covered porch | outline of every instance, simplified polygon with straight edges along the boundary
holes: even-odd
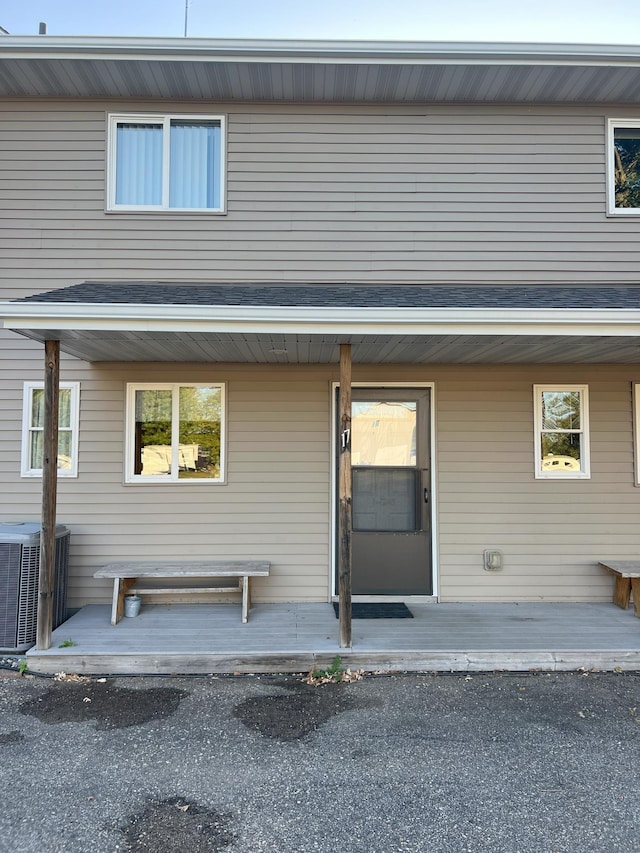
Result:
[[[148,606],[141,617],[111,628],[100,604],[85,607],[51,636],[49,618],[38,620],[43,633],[29,659],[34,671],[171,672],[299,671],[329,664],[338,653],[346,665],[377,670],[556,669],[638,667],[638,622],[603,601],[606,589],[597,560],[637,558],[636,509],[631,451],[631,384],[640,374],[640,289],[636,287],[475,287],[407,285],[228,285],[96,282],[45,293],[2,306],[5,327],[45,345],[45,391],[50,401],[44,432],[49,444],[43,481],[43,533],[55,530],[58,369],[59,352],[96,366],[95,399],[117,375],[107,365],[129,364],[145,378],[155,362],[176,378],[178,369],[201,376],[210,364],[300,371],[300,383],[283,399],[274,458],[282,461],[301,433],[291,415],[294,410],[316,453],[319,475],[313,488],[314,514],[300,520],[297,545],[275,564],[269,585],[282,581],[276,595],[265,587],[248,626],[237,624],[235,608],[219,605]],[[439,378],[439,421],[433,423],[433,465],[425,486],[432,522],[433,603],[412,600],[413,620],[336,620],[329,600],[338,594],[349,614],[351,571],[350,405],[347,393],[341,394],[339,418],[331,414],[332,381],[346,391],[358,385],[410,387]],[[569,480],[538,483],[533,480],[531,394],[543,364],[549,381],[573,375],[583,382],[585,366],[608,367],[599,387],[600,461],[611,434],[619,441],[598,472],[597,490]],[[133,519],[150,495],[167,500],[160,490],[141,493],[121,481],[122,458],[108,474],[110,494],[97,497],[102,522],[79,567],[86,590],[96,568],[114,558],[162,559],[157,518],[144,516],[146,540],[135,541],[133,553],[120,553],[121,503]],[[176,535],[166,543],[175,556],[209,557],[214,550],[215,510],[223,512],[224,498],[220,491],[205,508],[201,499],[189,503],[197,533],[187,550]],[[236,520],[254,499],[256,483],[241,465],[261,440],[257,407],[242,453],[237,446],[228,492],[236,492]],[[287,535],[295,498],[284,504],[279,530],[265,524],[251,539],[255,558],[266,559]],[[508,543],[512,572],[507,590],[498,588],[480,560],[484,548]],[[310,518],[318,531],[309,586],[295,603],[286,605],[292,582],[303,577]],[[317,372],[317,413],[304,421],[295,402],[313,370]],[[52,548],[43,535],[40,604],[51,603]],[[246,372],[233,416],[241,425],[258,376]],[[510,369],[494,399],[462,374],[474,369],[488,387],[496,383],[495,368]],[[269,478],[280,474],[270,461],[263,476],[265,503],[281,499],[269,490]],[[624,497],[616,519],[601,519],[617,493]],[[616,380],[618,412],[608,413],[610,379]],[[337,490],[330,481],[336,467],[330,432],[341,457]],[[122,422],[112,423],[108,437],[122,446]],[[339,589],[332,589],[332,555],[338,551]],[[227,542],[214,554],[231,560],[236,542]],[[90,487],[96,472],[85,462],[81,484]],[[567,527],[564,510],[574,502],[573,528]],[[307,475],[291,468],[287,488]],[[108,551],[98,541],[102,529],[109,531]],[[569,568],[561,589],[552,580],[563,576],[563,565]],[[248,542],[248,523],[237,541]],[[122,389],[113,398],[122,406]],[[463,378],[468,391],[456,390]],[[622,536],[613,526],[620,517]]]
[[[237,604],[145,605],[137,618],[125,618],[114,627],[109,624],[109,605],[86,606],[53,632],[51,648],[44,650],[31,649],[26,656],[29,670],[46,673],[124,674],[304,672],[328,666],[339,654],[342,666],[372,672],[409,671],[470,672],[502,670],[511,671],[640,670],[640,623],[631,609],[623,610],[610,603],[481,603],[411,604],[412,619],[353,619],[351,649],[340,648],[335,613],[330,603],[300,604],[256,604],[248,624],[241,624]]]

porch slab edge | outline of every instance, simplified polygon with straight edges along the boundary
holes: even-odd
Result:
[[[387,652],[368,652],[357,650],[339,650],[343,667],[377,673],[394,672],[482,672],[505,671],[514,672],[533,671],[554,672],[587,670],[610,671],[640,671],[640,650],[600,651],[489,651]],[[94,675],[195,675],[218,674],[293,673],[328,667],[335,658],[336,652],[288,654],[166,654],[143,655],[139,654],[105,654],[85,655],[41,653],[34,649],[26,653],[28,668],[31,672],[49,675],[61,672]]]

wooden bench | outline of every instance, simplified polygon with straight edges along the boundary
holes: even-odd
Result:
[[[242,622],[246,624],[251,603],[250,592],[250,577],[265,577],[269,575],[270,563],[254,561],[178,561],[167,562],[117,562],[106,565],[94,573],[94,578],[114,578],[114,583],[111,618],[111,625],[117,624],[123,615],[125,594],[142,594],[146,595],[167,594],[242,592]],[[211,583],[211,579],[226,579],[239,579],[236,586]],[[169,586],[158,584],[159,579],[174,579],[188,582]],[[205,579],[202,583],[195,582],[191,579]]]
[[[632,592],[633,594],[635,616],[640,618],[640,561],[612,561],[608,562],[600,561],[598,564],[615,576],[615,584],[613,598],[615,604],[624,609],[628,608]]]

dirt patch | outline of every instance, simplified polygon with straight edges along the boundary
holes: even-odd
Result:
[[[19,679],[23,677],[18,669],[18,662],[16,662],[15,668],[10,669],[2,667],[0,669],[0,680]]]
[[[234,707],[233,715],[251,729],[257,731],[264,736],[282,741],[298,740],[315,731],[334,716],[344,712],[372,707],[378,703],[353,696],[353,686],[338,684],[328,684],[317,687],[295,686],[287,684],[286,689],[290,691],[286,694],[251,698]]]
[[[120,829],[125,839],[126,849],[135,853],[186,853],[186,851],[218,853],[234,842],[235,836],[228,828],[228,818],[217,812],[181,798],[173,798],[158,802],[149,802],[143,811],[129,818],[126,826]]]
[[[89,682],[81,684],[57,684],[38,696],[24,703],[19,709],[21,713],[32,716],[47,724],[96,721],[97,728],[106,730],[125,728],[168,717],[175,713],[182,699],[189,695],[186,691],[170,688],[133,689],[116,687],[108,683]]]
[[[18,743],[25,739],[25,735],[18,730],[13,730],[10,732],[4,733],[0,733],[0,745],[6,745]]]

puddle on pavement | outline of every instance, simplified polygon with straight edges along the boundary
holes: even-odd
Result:
[[[298,740],[315,731],[334,716],[347,711],[361,710],[379,705],[376,701],[362,699],[346,691],[353,691],[353,686],[345,685],[323,685],[319,687],[286,684],[282,685],[291,693],[250,698],[234,707],[233,715],[249,728],[258,732],[266,737],[282,741]]]
[[[73,722],[77,723],[91,721],[97,723],[97,728],[106,730],[124,728],[143,724],[158,719],[164,719],[175,713],[181,702],[189,693],[180,689],[164,688],[134,689],[117,687],[107,683],[87,682],[79,684],[57,684],[38,696],[24,703],[20,708],[21,713],[35,717],[43,723],[52,724]]]
[[[182,798],[173,798],[158,802],[149,802],[141,812],[129,817],[126,826],[121,828],[127,845],[125,849],[137,853],[185,853],[185,851],[198,851],[216,853],[225,849],[235,841],[235,835],[228,829],[228,818],[222,814]]]
[[[6,745],[18,743],[25,739],[25,735],[18,730],[14,730],[6,733],[0,733],[0,745]]]

